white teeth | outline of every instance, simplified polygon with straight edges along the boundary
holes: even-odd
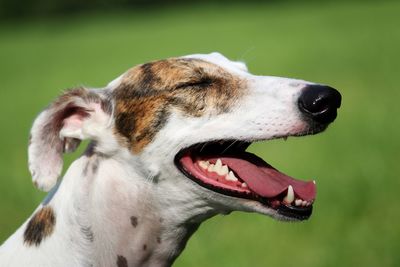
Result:
[[[231,170],[230,172],[229,170],[229,172],[225,177],[226,180],[235,182],[239,180],[238,179]]]
[[[290,184],[288,187],[288,191],[286,197],[282,200],[287,204],[291,204],[294,200],[294,191],[292,186]]]
[[[306,201],[301,199],[296,199],[295,202],[295,206],[307,207],[311,205],[311,202]]]
[[[198,164],[202,169],[207,169],[209,167],[210,163],[207,161],[199,161]]]
[[[219,159],[218,158],[215,164],[215,166],[217,170],[221,168],[222,166],[222,161]]]
[[[209,172],[214,172],[218,174],[220,176],[224,176],[227,181],[237,182],[239,180],[238,179],[232,171],[230,171],[227,165],[223,165],[221,159],[217,159],[217,161],[213,164],[207,161],[199,161],[198,164],[200,167],[208,171]],[[243,182],[242,187],[246,187],[248,186],[244,183]]]
[[[313,183],[316,184],[316,182],[317,181],[313,180]]]
[[[212,172],[214,172],[215,168],[215,165],[214,164],[210,164],[207,168],[207,171]]]
[[[222,163],[220,159],[218,159],[215,164],[210,164],[214,166],[213,167],[209,169],[209,171],[218,173],[218,175],[221,171],[222,165]]]
[[[246,183],[242,183],[241,186],[243,188],[247,188],[248,187]]]
[[[228,165],[223,165],[222,167],[217,170],[216,171],[218,175],[223,176],[227,175],[229,171],[229,170],[227,166]]]
[[[296,206],[307,207],[311,205],[312,204],[311,202],[300,199],[296,199],[294,203],[295,205]]]

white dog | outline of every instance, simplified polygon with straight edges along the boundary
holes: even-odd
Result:
[[[55,267],[166,266],[170,266],[183,249],[188,239],[203,221],[219,213],[228,213],[234,210],[262,213],[283,220],[304,220],[310,216],[316,192],[315,183],[297,180],[278,171],[256,156],[244,151],[252,141],[320,133],[335,119],[341,100],[340,94],[333,88],[299,80],[253,75],[248,72],[244,63],[231,61],[216,52],[208,55],[193,55],[152,62],[132,68],[101,90],[82,88],[68,90],[38,116],[32,127],[29,148],[29,166],[35,186],[50,193],[33,214],[0,248],[0,267]],[[71,165],[61,182],[57,184],[63,165],[62,153],[74,151],[82,140],[91,140],[86,152]]]

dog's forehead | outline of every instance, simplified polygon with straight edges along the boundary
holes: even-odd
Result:
[[[123,83],[127,84],[132,83],[136,83],[141,80],[157,80],[165,85],[176,82],[183,81],[190,78],[203,76],[207,74],[214,76],[228,76],[232,74],[242,76],[248,74],[246,65],[242,62],[230,60],[219,53],[214,52],[209,54],[194,54],[180,57],[170,58],[162,60],[154,61],[136,66],[130,69],[117,78],[110,82],[107,87],[113,89],[118,87]]]
[[[136,66],[126,72],[114,86],[112,93],[115,104],[114,114],[115,118],[116,132],[126,140],[132,151],[138,153],[148,144],[152,141],[156,134],[167,122],[170,114],[174,112],[186,117],[200,117],[206,114],[220,114],[228,112],[235,102],[245,93],[246,83],[239,75],[235,75],[234,71],[246,73],[221,55],[211,54],[207,55],[194,55],[155,61]]]
[[[214,53],[206,54],[194,54],[181,57],[182,58],[187,58],[198,59],[212,63],[221,67],[227,70],[235,72],[248,72],[248,69],[245,63],[240,61],[233,61],[229,59],[220,53],[216,52],[212,52]]]

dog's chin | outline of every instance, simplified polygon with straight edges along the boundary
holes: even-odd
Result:
[[[306,220],[311,216],[316,195],[315,181],[304,181],[293,178],[282,173],[257,156],[246,151],[251,142],[235,140],[220,140],[195,144],[180,151],[175,157],[175,164],[180,172],[197,184],[214,195],[216,199],[223,198],[223,203],[228,209],[255,212],[267,215],[279,220],[289,221]]]

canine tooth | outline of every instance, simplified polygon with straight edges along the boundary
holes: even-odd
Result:
[[[311,181],[315,184],[316,184],[316,181],[315,180]]]
[[[229,170],[229,172],[225,177],[226,180],[230,181],[234,181],[234,182],[238,181],[238,179],[231,170],[230,172]]]
[[[291,204],[294,200],[294,191],[292,186],[290,185],[289,184],[287,194],[285,198],[282,200],[287,204]]]
[[[207,161],[199,161],[198,165],[203,169],[208,169],[208,166],[211,164]]]
[[[247,184],[243,182],[241,185],[242,188],[247,188],[248,187]]]
[[[228,174],[229,170],[227,166],[228,165],[223,165],[221,168],[216,170],[217,174],[221,176],[224,176]]]
[[[302,200],[300,199],[296,199],[295,201],[295,205],[298,206],[300,206],[302,202]]]

